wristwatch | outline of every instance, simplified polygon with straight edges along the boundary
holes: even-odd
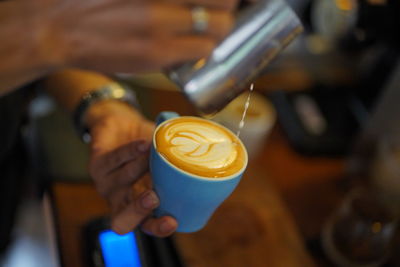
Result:
[[[78,105],[75,110],[73,116],[73,120],[75,128],[78,134],[81,138],[84,143],[89,143],[91,139],[89,130],[87,126],[85,125],[84,118],[87,111],[94,103],[104,100],[117,100],[125,102],[133,106],[134,107],[138,107],[137,99],[136,96],[132,90],[125,88],[119,83],[111,83],[84,94]]]

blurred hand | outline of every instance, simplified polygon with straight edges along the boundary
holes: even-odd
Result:
[[[97,103],[90,108],[86,117],[90,130],[92,139],[91,144],[91,157],[89,165],[89,169],[100,194],[107,199],[111,208],[112,218],[112,229],[120,234],[127,233],[140,224],[144,232],[160,237],[168,236],[176,230],[177,224],[176,220],[171,217],[154,218],[150,216],[153,209],[157,207],[159,202],[155,192],[151,190],[151,182],[145,179],[141,179],[148,170],[149,149],[154,128],[154,124],[144,118],[125,103],[110,100]]]
[[[40,32],[37,39],[42,46],[41,51],[54,63],[62,66],[86,68],[106,72],[125,72],[158,71],[166,67],[183,62],[197,59],[207,56],[221,38],[228,34],[233,25],[233,13],[238,0],[83,0],[37,0],[35,1],[25,1],[36,16],[33,23]],[[201,6],[206,8],[209,14],[209,22],[207,31],[203,34],[195,34],[193,30],[191,10],[193,6]]]

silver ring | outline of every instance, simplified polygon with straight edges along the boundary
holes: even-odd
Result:
[[[209,17],[209,15],[206,9],[202,7],[194,7],[192,10],[192,19],[193,25],[192,25],[194,33],[205,33],[208,27]]]

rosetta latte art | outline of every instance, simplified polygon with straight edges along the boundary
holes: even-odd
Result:
[[[166,124],[157,132],[157,149],[165,158],[178,167],[186,171],[203,176],[210,177],[220,177],[229,175],[235,172],[242,164],[238,164],[238,158],[243,159],[242,151],[235,136],[223,128],[201,119],[189,118],[181,118]]]
[[[233,146],[234,146],[232,142],[228,136],[222,132],[215,129],[211,129],[208,127],[191,123],[184,123],[186,124],[177,125],[168,131],[166,135],[167,141],[171,144],[170,151],[171,154],[190,164],[201,166],[210,169],[218,169],[231,164],[236,157],[236,153]]]

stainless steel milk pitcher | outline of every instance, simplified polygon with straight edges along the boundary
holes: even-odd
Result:
[[[169,74],[170,79],[176,83],[199,111],[205,114],[212,114],[223,108],[232,100],[246,89],[246,85],[288,44],[301,32],[303,28],[297,16],[284,0],[259,0],[258,2],[248,7],[239,15],[234,29],[214,50],[209,58],[200,60],[194,63],[189,63],[172,70]]]

